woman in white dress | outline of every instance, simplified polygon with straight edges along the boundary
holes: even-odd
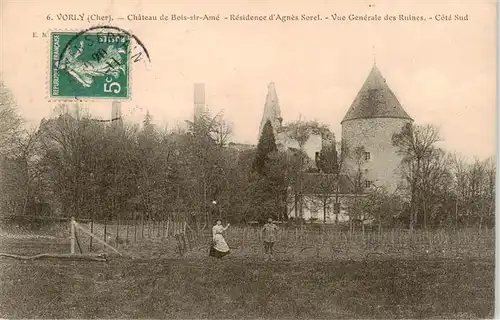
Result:
[[[213,240],[213,244],[210,251],[210,256],[212,256],[220,259],[221,258],[228,254],[229,254],[230,250],[222,234],[229,226],[229,222],[226,227],[223,227],[222,224],[221,219],[217,220],[215,227],[214,225],[212,229]]]

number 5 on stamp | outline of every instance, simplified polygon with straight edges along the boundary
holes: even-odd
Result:
[[[50,98],[111,98],[115,99],[120,98],[129,99],[129,50],[130,40],[128,34],[118,33],[88,33],[52,32],[50,39]]]

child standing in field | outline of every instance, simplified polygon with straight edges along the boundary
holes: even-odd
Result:
[[[268,218],[268,221],[264,226],[261,231],[261,237],[263,240],[264,244],[264,248],[266,257],[265,256],[265,261],[268,261],[270,257],[274,262],[274,255],[273,248],[274,244],[277,240],[277,235],[278,229],[277,225],[274,224],[272,218]]]
[[[226,227],[223,227],[222,224],[221,219],[217,220],[215,227],[214,225],[212,229],[213,239],[213,244],[210,250],[210,256],[212,256],[220,259],[221,258],[228,254],[229,254],[230,250],[222,234],[229,226],[229,222]]]

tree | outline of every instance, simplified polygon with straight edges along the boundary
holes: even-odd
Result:
[[[340,146],[340,154],[337,154],[335,166],[336,181],[335,198],[334,210],[335,214],[335,223],[338,224],[338,217],[340,213],[340,206],[339,197],[341,189],[341,177],[345,170],[344,169],[345,162],[349,155],[349,149],[346,141],[341,139]]]
[[[485,218],[489,219],[494,217],[495,207],[495,183],[496,169],[494,156],[482,161],[475,159],[471,162],[467,161],[464,157],[455,154],[451,156],[450,165],[450,175],[452,182],[452,188],[450,188],[454,199],[454,204],[453,208],[456,226],[461,222],[468,225],[472,222],[476,221],[481,229]],[[490,225],[494,221],[488,221]]]
[[[28,133],[23,127],[23,120],[18,113],[17,104],[10,90],[4,84],[3,79],[0,78],[0,177],[2,181],[1,188],[2,198],[1,205],[2,209],[10,211],[14,213],[25,212],[27,203],[27,187],[30,185],[27,158],[19,156],[27,154],[26,150],[31,150],[31,147],[25,149],[26,136]]]
[[[401,131],[393,135],[392,140],[392,144],[398,148],[398,153],[402,156],[401,171],[409,187],[410,201],[410,228],[412,229],[418,222],[418,214],[420,210],[417,206],[419,200],[423,200],[423,182],[425,179],[423,169],[424,163],[435,155],[436,149],[435,144],[441,140],[438,128],[431,125],[425,125],[421,126],[409,123],[403,127]]]
[[[493,159],[490,158],[483,161],[476,159],[471,163],[469,164],[467,172],[467,196],[466,200],[467,206],[467,224],[471,218],[475,218],[480,228],[482,227],[484,219],[489,216],[491,216],[494,211],[494,201],[495,179],[496,169]]]
[[[403,206],[403,201],[396,193],[390,194],[385,187],[373,185],[365,191],[366,196],[362,198],[360,206],[369,219],[373,219],[378,225],[379,232],[381,232],[383,225],[391,225],[395,222],[395,218],[398,218]]]
[[[48,198],[55,209],[64,215],[87,216],[98,213],[97,218],[108,217],[113,214],[117,214],[125,209],[126,200],[135,197],[136,177],[136,152],[134,148],[134,142],[136,135],[136,129],[132,126],[110,126],[102,122],[91,119],[87,117],[75,118],[68,114],[64,114],[54,119],[42,120],[39,131],[40,142],[42,151],[39,165],[41,172],[41,178]]]
[[[283,174],[284,188],[286,189],[284,202],[288,203],[288,192],[292,190],[293,200],[293,205],[291,209],[295,211],[295,217],[299,218],[299,202],[302,197],[302,189],[303,173],[302,175],[305,160],[308,156],[300,149],[289,148],[289,149],[279,153],[275,158],[275,162],[278,167],[276,170]],[[284,212],[284,218],[289,218],[291,211],[289,212]]]
[[[339,170],[339,164],[337,152],[334,139],[333,141],[329,140],[322,144],[322,148],[319,155],[316,160],[316,165],[320,172],[320,178],[315,193],[315,197],[322,207],[323,211],[323,222],[326,223],[326,214],[332,198],[336,191],[339,179],[340,179]],[[336,221],[338,221],[338,215],[336,215]]]
[[[35,181],[40,177],[41,173],[38,163],[41,152],[39,141],[39,131],[35,128],[20,131],[16,144],[11,152],[12,158],[17,160],[22,165],[23,169],[22,175],[17,177],[17,180],[23,192],[24,197],[24,201],[22,210],[22,214],[26,214],[28,207],[33,200],[33,194],[36,188]]]
[[[305,171],[318,171],[313,169],[314,164],[318,168],[319,163],[312,163],[304,151],[304,146],[313,134],[321,136],[323,144],[326,145],[335,146],[335,137],[326,124],[322,124],[315,120],[311,121],[305,121],[301,119],[286,124],[283,128],[283,131],[291,138],[298,142],[300,151],[295,153],[292,159],[293,162],[299,165],[296,171],[296,177],[294,187],[294,201],[295,215],[297,218],[299,211],[302,215],[303,201],[302,186],[304,178],[303,175]],[[328,158],[327,153],[331,153],[332,149],[326,150],[325,148],[321,165],[325,165],[328,166],[328,162],[333,159]]]
[[[353,222],[356,220],[361,220],[363,229],[365,224],[363,222],[366,218],[366,213],[363,209],[363,205],[360,201],[361,195],[363,195],[365,191],[366,187],[365,182],[365,176],[363,166],[366,161],[365,154],[365,148],[362,146],[356,146],[350,155],[350,158],[354,160],[355,167],[348,171],[348,175],[349,179],[353,182],[353,186],[354,200],[349,220],[351,230],[353,227]]]
[[[152,122],[152,117],[147,110],[143,123],[142,130],[137,133],[137,144],[135,147],[139,152],[135,153],[136,173],[136,180],[140,202],[148,218],[158,219],[159,213],[164,211],[165,188],[168,186],[168,170],[167,163],[169,156],[168,152],[163,153],[163,148],[161,148],[162,136],[158,129]]]
[[[339,170],[339,165],[338,156],[334,140],[333,142],[325,143],[322,146],[318,159],[316,159],[316,165],[320,171],[320,172],[328,174],[336,174]]]
[[[272,126],[272,125],[269,119],[265,124],[258,142],[255,158],[253,165],[253,171],[263,176],[267,175],[266,165],[269,161],[270,153],[277,152],[277,148]]]
[[[227,206],[229,197],[224,194],[229,187],[227,176],[228,166],[226,166],[226,160],[230,157],[224,147],[228,141],[231,132],[229,127],[226,123],[221,114],[214,117],[213,118],[208,111],[198,117],[195,122],[188,122],[189,126],[187,132],[180,134],[180,151],[185,172],[185,176],[190,178],[184,182],[184,193],[195,210],[197,221],[200,221],[202,215],[206,217],[206,223],[211,224],[213,210],[209,210],[209,203],[217,199],[217,212],[222,213],[222,206]],[[221,202],[220,199],[225,199],[225,202]]]
[[[421,183],[418,188],[419,189],[421,210],[423,218],[423,227],[426,229],[430,222],[436,223],[438,221],[442,221],[444,217],[438,217],[445,213],[444,204],[450,201],[449,196],[450,198],[449,188],[452,184],[452,176],[450,171],[451,159],[442,149],[435,148],[430,151],[428,156],[423,159],[422,158],[420,179]]]
[[[302,148],[312,134],[320,135],[324,141],[331,142],[335,142],[335,137],[326,124],[322,124],[315,120],[311,121],[307,121],[301,119],[294,121],[290,122],[284,125],[283,130],[290,137],[298,142],[300,147]]]
[[[316,175],[315,182],[313,189],[313,195],[314,199],[313,201],[317,203],[321,206],[323,213],[323,222],[326,223],[327,217],[327,213],[328,209],[332,203],[334,196],[336,188],[338,184],[337,176],[332,173],[327,173],[322,172],[318,173],[314,173],[311,175]]]
[[[3,79],[0,79],[0,165],[2,166],[3,186],[2,194],[4,195],[4,200],[10,199],[10,209],[17,213],[21,212],[25,214],[29,203],[33,182],[37,175],[37,171],[34,165],[37,137],[36,129],[26,129],[23,125],[24,121],[18,113],[17,104],[10,90],[4,86]]]
[[[467,178],[467,164],[464,158],[454,153],[451,160],[451,171],[453,180],[453,184],[451,189],[454,193],[455,197],[455,219],[456,227],[458,227],[459,219],[459,209],[460,211],[464,210],[467,197],[467,186],[468,182]]]
[[[23,130],[22,126],[23,122],[22,118],[18,114],[16,102],[11,92],[4,84],[2,79],[0,79],[0,156],[5,157],[9,157],[17,142],[18,142],[19,134]]]
[[[219,113],[214,119],[212,133],[213,138],[218,146],[222,148],[226,146],[233,132],[233,124],[228,122],[224,120],[222,113]]]
[[[47,179],[52,183],[52,187],[60,201],[63,212],[74,212],[75,216],[79,217],[81,213],[81,207],[82,183],[84,168],[82,159],[85,152],[90,149],[85,148],[83,135],[84,123],[67,114],[59,116],[57,119],[53,119],[46,121],[42,121],[40,128],[40,136],[44,157],[43,161],[47,169],[46,174]]]
[[[289,182],[294,179],[290,170],[288,159],[288,153],[276,151],[270,154],[270,160],[268,164],[268,174],[266,177],[268,184],[269,192],[274,195],[274,206],[278,214],[274,216],[283,220],[288,219],[287,206],[287,199]]]
[[[285,177],[282,164],[282,158],[279,153],[277,147],[271,122],[268,120],[264,125],[257,147],[250,177],[250,184],[247,190],[248,199],[251,199],[253,209],[251,215],[254,219],[261,220],[275,212],[281,212],[283,209],[283,193],[285,185],[284,181]]]
[[[490,157],[484,161],[485,174],[485,178],[484,182],[485,186],[484,191],[484,204],[482,208],[485,216],[494,219],[495,215],[495,204],[496,182],[496,163],[494,157]],[[490,222],[492,226],[494,224],[494,220]],[[484,216],[482,214],[481,218]],[[480,225],[481,228],[481,222]]]

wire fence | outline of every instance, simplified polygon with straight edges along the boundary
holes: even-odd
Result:
[[[412,230],[399,228],[349,231],[338,227],[318,224],[307,225],[282,225],[279,229],[275,250],[276,254],[284,258],[294,259],[309,258],[357,258],[368,257],[372,255],[405,257],[424,256],[455,257],[472,257],[487,258],[494,257],[495,237],[493,228],[463,228],[418,229]],[[80,219],[79,223],[85,227],[98,237],[126,254],[144,257],[200,256],[207,255],[212,239],[211,231],[208,227],[199,230],[183,219],[171,219],[159,221],[150,220],[92,221]],[[263,247],[259,226],[230,226],[224,236],[230,247],[234,256],[247,257],[257,257],[262,255]],[[78,234],[77,241],[79,252],[105,250],[105,248],[84,234]],[[69,234],[69,218],[56,218],[50,224],[59,226],[59,235],[66,238]]]
[[[292,259],[309,258],[313,257],[320,258],[330,257],[335,258],[359,258],[373,255],[407,257],[422,255],[446,257],[493,257],[495,241],[494,230],[485,228],[416,230],[400,229],[389,229],[377,231],[348,231],[329,228],[309,228],[301,226],[289,227],[280,228],[275,246],[275,254]],[[106,240],[125,251],[141,248],[141,256],[147,257],[149,250],[174,254],[178,256],[197,256],[206,254],[211,244],[212,235],[210,230],[195,230],[184,221],[165,222],[167,223],[117,224],[107,224],[107,231],[102,224],[94,224],[94,232],[102,237],[106,234]],[[263,254],[263,244],[259,227],[241,226],[230,226],[224,235],[234,255],[244,257],[257,257]]]

